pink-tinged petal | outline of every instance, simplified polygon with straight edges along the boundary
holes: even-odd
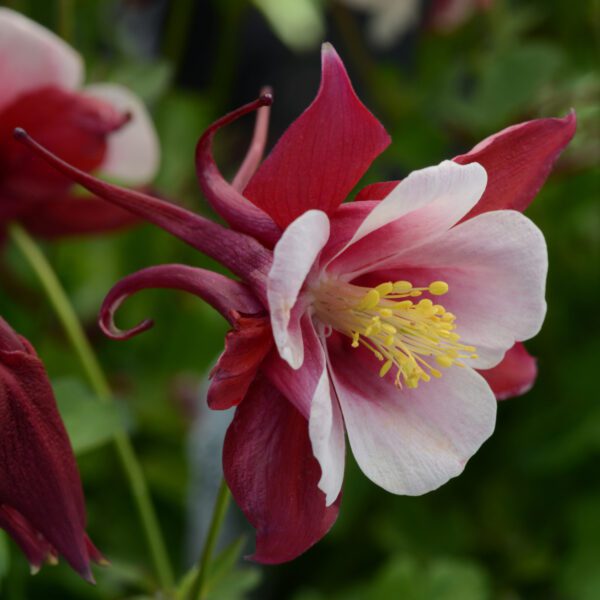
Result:
[[[330,44],[324,44],[322,54],[322,79],[317,97],[304,113],[290,126],[245,189],[244,195],[269,214],[281,228],[285,228],[300,215],[310,209],[318,209],[331,214],[344,200],[375,158],[386,148],[390,140],[383,127],[357,98],[341,60]]]
[[[468,460],[491,434],[494,430],[497,403],[488,385],[480,375],[471,369],[454,367],[444,370],[442,377],[420,385],[417,389],[395,388],[393,373],[384,378],[379,377],[380,363],[367,351],[353,350],[347,340],[332,336],[329,344],[332,378],[340,403],[352,451],[362,471],[375,483],[388,491],[398,494],[419,495],[434,490],[462,472]]]
[[[33,139],[23,130],[17,129],[14,136],[56,169],[94,194],[147,220],[164,229],[200,251],[220,262],[251,285],[261,300],[266,301],[266,274],[272,262],[271,253],[258,242],[248,236],[227,229],[202,217],[173,204],[137,191],[127,189],[101,181],[70,165],[49,151]]]
[[[573,137],[576,129],[576,115],[573,111],[563,118],[549,118],[533,120],[509,127],[479,143],[468,153],[455,157],[454,161],[460,164],[479,163],[487,170],[489,180],[485,193],[479,202],[466,217],[468,219],[484,212],[503,209],[525,210],[544,183],[559,155]]]
[[[43,365],[28,342],[24,338],[18,337],[21,348],[16,347],[10,334],[2,335],[3,344],[0,348],[0,506],[4,508],[3,521],[29,556],[38,562],[41,555],[49,556],[55,550],[85,579],[93,581],[90,569],[90,557],[87,550],[85,531],[86,520],[83,494],[75,460],[67,435],[59,415],[53,393]],[[53,550],[41,545],[36,548],[32,545],[31,534],[37,531]],[[0,318],[0,329],[11,330],[6,322]]]
[[[109,291],[101,307],[99,321],[100,328],[110,338],[123,340],[128,339],[152,327],[154,322],[148,319],[125,331],[120,330],[114,323],[114,315],[123,302],[131,295],[145,289],[177,289],[196,295],[208,303],[234,325],[236,318],[234,312],[251,315],[263,311],[262,306],[246,285],[228,278],[218,273],[199,268],[176,264],[166,264],[143,269],[122,279]]]
[[[262,563],[274,564],[292,560],[307,550],[327,533],[337,518],[340,498],[332,506],[326,507],[325,496],[317,487],[320,476],[319,464],[313,456],[306,419],[264,379],[258,379],[251,387],[245,399],[238,407],[233,421],[226,435],[223,456],[225,478],[236,501],[256,531],[256,549],[252,559]]]
[[[476,203],[484,192],[487,179],[485,170],[478,164],[463,166],[447,161],[439,165],[413,172],[405,179],[383,200],[371,210],[343,251],[328,265],[328,270],[349,277],[357,275],[366,269],[371,270],[399,252],[407,250],[443,233],[460,220]]]
[[[528,353],[523,344],[517,342],[505,355],[501,362],[494,368],[480,371],[480,373],[487,381],[495,395],[497,400],[503,400],[522,395],[529,391],[533,386],[537,376],[537,360]]]
[[[271,104],[272,100],[270,93],[265,93],[256,100],[226,115],[211,125],[199,140],[196,149],[196,170],[199,184],[207,199],[216,212],[222,216],[233,229],[251,235],[271,247],[281,235],[281,231],[268,214],[251,202],[241,194],[236,185],[230,184],[221,174],[214,160],[212,153],[212,144],[214,136],[220,128],[251,112]]]
[[[51,239],[59,237],[85,235],[109,232],[129,227],[139,222],[139,218],[124,210],[95,197],[78,197],[71,195],[64,196],[33,203],[27,212],[18,216],[19,221],[33,234],[39,237]]]
[[[389,265],[390,270],[384,269],[369,276],[378,282],[397,279],[407,279],[417,286],[426,286],[432,281],[443,280],[449,284],[449,293],[434,300],[456,315],[457,332],[463,341],[476,347],[478,359],[466,361],[474,368],[485,369],[496,366],[514,342],[529,339],[537,334],[543,322],[546,310],[545,285],[548,264],[546,243],[540,230],[526,217],[516,211],[496,211],[483,214],[462,223],[441,236],[419,247],[397,255]]]
[[[233,329],[225,336],[225,349],[209,376],[210,382],[207,394],[207,401],[210,408],[214,410],[224,410],[237,405],[242,401],[255,377],[262,362],[272,348],[273,344],[270,322],[267,316],[249,317],[234,313]]]
[[[243,191],[258,168],[263,158],[267,140],[270,116],[270,105],[265,105],[257,110],[253,137],[250,146],[242,164],[238,170],[232,182],[232,186],[239,191]],[[268,87],[261,89],[261,96],[272,95],[272,90]]]
[[[296,305],[300,292],[321,250],[329,239],[329,219],[325,213],[314,209],[305,213],[293,222],[284,232],[274,249],[273,260],[267,283],[267,296],[275,342],[281,356],[294,369],[300,368],[304,359],[302,338],[296,325],[302,314],[297,314],[290,328],[293,309]]]
[[[83,95],[99,99],[114,107],[118,112],[129,115],[130,119],[122,128],[108,136],[106,153],[103,161],[99,168],[104,176],[116,179],[130,185],[141,185],[152,181],[158,171],[160,160],[160,146],[156,131],[148,113],[142,101],[128,89],[116,84],[95,84],[86,87],[83,91]]]
[[[20,14],[7,8],[0,8],[0,82],[0,111],[22,94],[44,86],[53,85],[68,89],[77,89],[83,78],[83,63],[80,55],[53,33]]]
[[[341,491],[343,482],[345,459],[345,433],[343,419],[336,395],[333,389],[327,368],[325,368],[318,382],[312,401],[309,422],[309,435],[312,445],[313,453],[321,468],[321,478],[319,482],[319,488],[326,496],[326,503],[328,507],[335,502]]]
[[[65,193],[71,185],[70,181],[13,139],[12,133],[15,127],[26,127],[42,144],[81,170],[89,172],[97,168],[105,158],[107,136],[124,125],[128,117],[103,101],[53,87],[44,87],[23,95],[2,111],[0,122],[0,169],[3,173],[1,187],[4,195],[23,198],[25,202],[48,199]]]
[[[309,434],[314,455],[321,467],[321,477],[318,487],[325,493],[328,506],[335,502],[340,493],[343,480],[345,456],[344,429],[340,411],[335,395],[331,390],[323,344],[316,331],[310,316],[306,313],[301,320],[301,334],[304,342],[305,358],[300,369],[294,370],[274,351],[263,364],[262,370],[283,396],[287,398],[309,422]]]

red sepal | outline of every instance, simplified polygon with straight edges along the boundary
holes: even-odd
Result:
[[[326,507],[325,496],[317,487],[321,475],[319,464],[313,456],[306,419],[262,377],[255,380],[243,402],[237,407],[235,417],[226,434],[223,457],[225,478],[237,503],[256,530],[256,549],[252,559],[258,562],[274,564],[292,560],[307,550],[324,536],[336,521],[341,497],[331,507]]]

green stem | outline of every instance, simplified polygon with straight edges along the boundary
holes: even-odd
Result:
[[[74,0],[59,0],[58,11],[59,11],[58,18],[58,30],[61,36],[66,42],[71,43],[73,35],[73,18]]]
[[[101,401],[110,403],[113,398],[107,379],[85,334],[76,313],[50,264],[36,243],[22,227],[13,223],[8,228],[11,238],[38,277],[80,361],[92,387]],[[140,465],[130,440],[125,432],[121,430],[115,434],[113,440],[131,489],[145,533],[160,584],[164,590],[173,588],[174,580],[166,549],[150,497],[148,488]]]
[[[197,574],[192,585],[188,596],[188,600],[201,600],[204,598],[206,582],[210,563],[217,541],[219,532],[223,523],[227,510],[231,496],[224,478],[220,485],[208,533],[200,559]]]

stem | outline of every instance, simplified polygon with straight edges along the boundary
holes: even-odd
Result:
[[[66,42],[71,43],[73,35],[73,16],[74,0],[58,0],[59,4],[58,8],[59,12],[58,19],[58,28],[60,35]]]
[[[206,582],[210,563],[218,537],[219,532],[223,523],[227,510],[231,496],[224,478],[220,485],[214,508],[210,526],[201,556],[199,562],[198,571],[190,590],[187,600],[201,600],[204,596]]]
[[[107,379],[88,340],[83,331],[82,326],[64,290],[51,266],[36,243],[20,225],[14,223],[8,226],[9,235],[38,277],[80,361],[92,387],[101,401],[110,403],[113,398]],[[129,483],[145,533],[160,584],[163,589],[173,588],[174,581],[165,546],[142,470],[130,440],[125,432],[121,430],[114,434],[113,441]]]

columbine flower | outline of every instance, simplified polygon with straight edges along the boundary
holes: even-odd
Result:
[[[28,341],[18,335],[0,316],[0,526],[12,536],[29,560],[33,572],[37,572],[44,562],[56,563],[59,554],[65,558],[72,568],[88,581],[93,582],[90,560],[100,563],[105,561],[85,533],[86,518],[83,493],[75,460],[68,437],[58,412],[52,390],[43,364]]]
[[[539,229],[521,214],[542,185],[556,158],[575,132],[575,116],[517,124],[485,140],[464,156],[414,173],[401,182],[388,182],[366,187],[352,203],[341,204],[375,158],[390,142],[385,130],[356,97],[340,59],[328,43],[323,50],[323,77],[316,100],[290,127],[257,171],[266,129],[258,126],[258,140],[232,186],[223,179],[211,155],[211,141],[219,127],[271,101],[267,95],[217,121],[200,139],[196,154],[199,183],[212,206],[232,227],[228,230],[173,205],[99,181],[62,162],[21,131],[16,135],[59,170],[93,192],[150,220],[228,267],[242,282],[192,267],[173,265],[154,266],[123,279],[108,294],[101,312],[101,327],[113,338],[126,338],[152,326],[148,320],[124,333],[113,324],[114,313],[127,296],[150,286],[182,289],[202,297],[223,314],[233,326],[216,369],[208,401],[213,408],[238,407],[224,443],[224,472],[231,491],[257,532],[256,560],[274,563],[294,558],[320,539],[336,520],[343,476],[346,431],[358,464],[373,481],[394,493],[419,494],[432,490],[457,474],[494,428],[495,403],[492,391],[478,370],[496,366],[490,380],[501,397],[527,389],[535,376],[535,364],[517,342],[536,335],[545,313],[546,247]]]
[[[105,175],[137,186],[152,180],[158,166],[159,152],[157,137],[142,102],[124,87],[112,84],[94,84],[79,90],[83,79],[83,64],[80,56],[60,39],[36,23],[9,9],[0,8],[0,189],[0,228],[11,220],[19,220],[32,232],[41,235],[52,236],[103,231],[132,222],[131,215],[95,198],[82,198],[73,193],[72,182],[58,174],[14,141],[11,134],[16,125],[25,127],[55,153],[84,171],[100,171]]]

